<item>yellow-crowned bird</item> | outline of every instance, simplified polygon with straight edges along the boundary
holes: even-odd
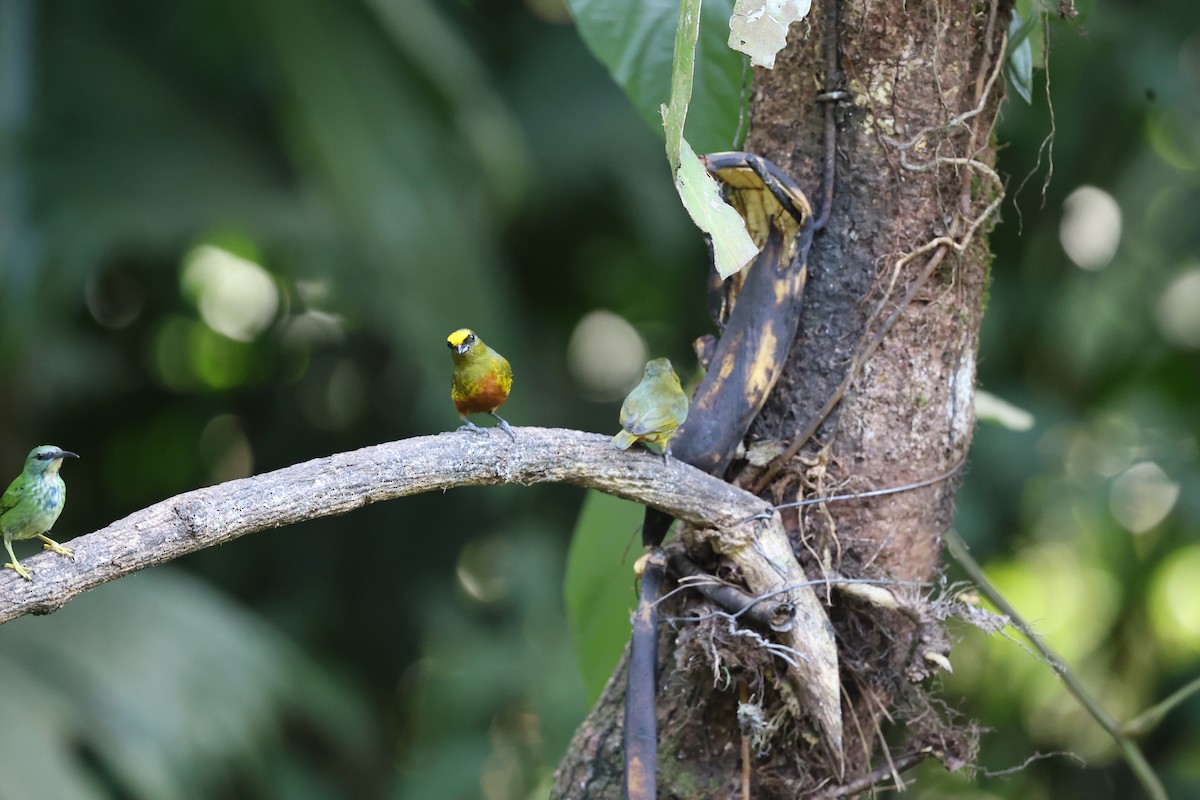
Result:
[[[499,427],[515,440],[515,436],[508,422],[494,412],[506,401],[512,385],[512,371],[509,362],[497,352],[489,347],[470,329],[462,328],[451,333],[446,340],[454,362],[454,369],[451,387],[451,397],[464,424],[460,428],[482,433],[480,428],[467,419],[467,415],[486,413],[499,420]]]

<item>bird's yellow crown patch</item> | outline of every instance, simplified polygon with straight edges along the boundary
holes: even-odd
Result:
[[[473,331],[466,328],[462,328],[451,333],[447,338],[449,345],[457,347],[462,344],[465,339],[473,333]]]

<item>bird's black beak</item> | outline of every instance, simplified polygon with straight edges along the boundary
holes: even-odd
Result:
[[[67,457],[80,458],[80,456],[74,452],[62,450],[61,449],[57,451],[56,458],[62,458]]]

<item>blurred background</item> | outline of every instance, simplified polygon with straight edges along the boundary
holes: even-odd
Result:
[[[71,498],[54,532],[63,542],[181,491],[383,441],[453,429],[446,334],[468,325],[513,362],[517,381],[504,415],[513,423],[612,431],[619,401],[652,354],[692,368],[689,341],[707,329],[704,246],[675,199],[658,135],[585,46],[560,0],[505,3],[399,0],[158,3],[145,0],[0,0],[0,472],[15,477],[29,448],[49,442],[82,454],[63,469]],[[545,796],[551,772],[609,667],[576,661],[562,601],[567,550],[584,495],[568,486],[463,490],[372,506],[342,517],[261,533],[107,585],[48,617],[19,619],[0,628],[0,798],[529,798]],[[1031,424],[980,425],[959,504],[958,528],[990,575],[1122,720],[1200,675],[1200,7],[1186,0],[1155,2],[1078,2],[1079,20],[1051,25],[1049,109],[1042,72],[1035,72],[1031,103],[1007,101],[997,138],[1011,191],[999,226],[980,364],[981,387],[1032,415]],[[1135,790],[1109,742],[1035,659],[1011,642],[962,629],[946,702],[984,726],[982,766],[1001,771],[1037,752],[1075,752],[1089,765],[1054,756],[1015,774],[967,780],[924,769],[917,797],[1132,797]],[[1174,798],[1200,795],[1200,700],[1189,699],[1143,742]],[[731,147],[708,129],[692,140],[698,151]],[[625,539],[597,558],[620,565]]]

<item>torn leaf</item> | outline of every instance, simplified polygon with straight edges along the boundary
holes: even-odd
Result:
[[[685,139],[681,139],[679,168],[674,177],[676,187],[684,205],[695,224],[711,238],[715,267],[723,279],[741,270],[759,251],[747,231],[742,216],[723,199],[718,185]]]
[[[811,0],[737,0],[730,21],[729,45],[731,49],[749,55],[754,66],[773,68],[777,53],[785,47],[789,25],[804,18],[811,8]]]

